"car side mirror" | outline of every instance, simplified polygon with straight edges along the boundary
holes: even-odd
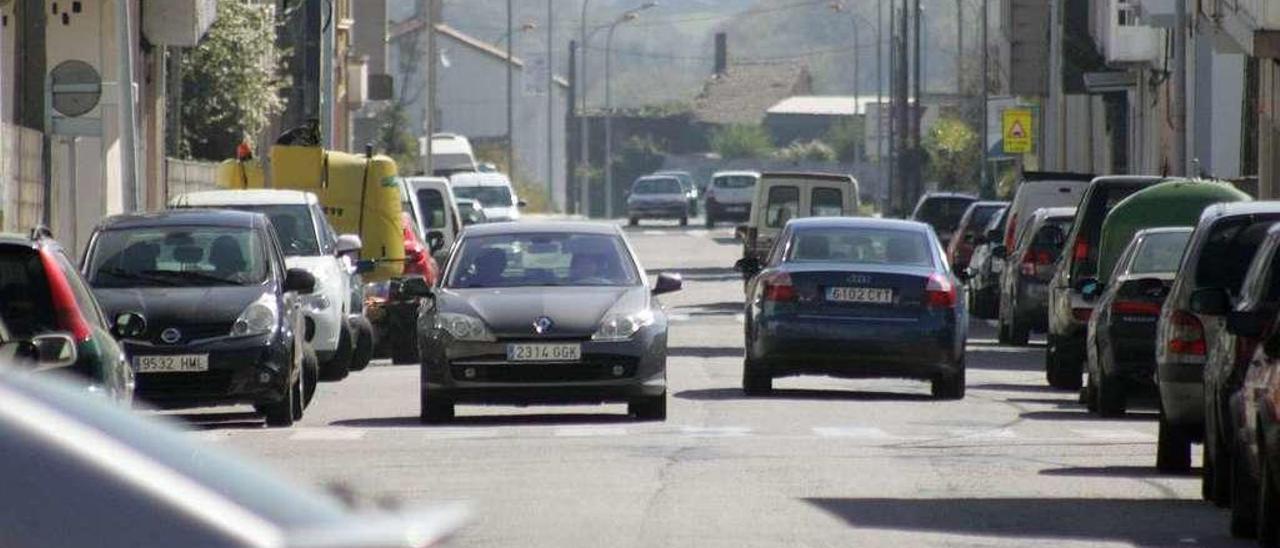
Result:
[[[398,293],[403,296],[417,298],[429,298],[434,296],[434,291],[424,278],[418,277],[410,277],[400,281]]]
[[[523,200],[519,200],[517,203],[517,207],[520,208],[524,208],[528,206],[527,202]]]
[[[734,269],[745,276],[752,277],[759,273],[762,269],[759,260],[753,257],[745,257],[737,261],[734,266]]]
[[[284,292],[294,292],[305,295],[310,294],[314,291],[316,282],[315,277],[309,272],[305,270],[294,268],[286,270],[286,275],[283,286]]]
[[[338,237],[335,246],[335,255],[340,256],[357,252],[361,250],[363,246],[361,238],[357,235],[353,234],[343,234]]]
[[[652,290],[654,296],[680,291],[683,286],[682,278],[680,275],[671,273],[662,273],[657,276],[655,284]]]
[[[118,314],[114,319],[111,330],[113,335],[118,339],[136,339],[141,337],[146,334],[147,324],[145,318],[139,314],[131,312]]]
[[[1229,296],[1225,290],[1221,288],[1203,288],[1193,292],[1190,297],[1189,306],[1191,311],[1197,314],[1213,316],[1221,316],[1225,315],[1230,311],[1231,307]]]
[[[1008,255],[1008,249],[1003,245],[996,245],[991,250],[991,256],[999,259],[1003,260],[1007,259]]]
[[[1265,330],[1265,323],[1258,312],[1232,311],[1227,314],[1226,325],[1228,332],[1239,337],[1258,338],[1262,336]]]
[[[67,367],[75,363],[78,355],[75,340],[68,333],[49,333],[32,337],[30,341],[35,350],[37,367],[42,369],[51,368]]]
[[[373,271],[376,269],[377,265],[376,261],[371,259],[357,261],[355,264],[355,274],[365,274]]]
[[[444,248],[445,242],[443,234],[438,231],[433,231],[428,233],[426,237],[427,243],[431,253],[434,254]]]
[[[1103,284],[1095,278],[1087,278],[1080,281],[1077,285],[1079,291],[1083,299],[1087,302],[1095,301],[1102,293],[1104,289]]]

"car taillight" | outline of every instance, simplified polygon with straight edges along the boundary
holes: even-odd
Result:
[[[1075,261],[1085,261],[1088,257],[1090,247],[1088,242],[1082,238],[1078,238],[1073,249],[1073,257]]]
[[[1018,219],[1018,215],[1014,213],[1011,217],[1006,227],[1006,232],[1004,240],[1006,249],[1012,251],[1014,246],[1014,237]]]
[[[1040,250],[1039,251],[1028,249],[1022,258],[1020,265],[1020,270],[1023,275],[1028,276],[1037,276],[1039,268],[1053,264],[1053,257],[1048,251]]]
[[[1072,314],[1075,320],[1079,322],[1088,322],[1091,318],[1093,312],[1091,308],[1072,308]]]
[[[1168,343],[1168,351],[1173,354],[1204,356],[1206,352],[1206,343],[1204,337],[1204,329],[1199,319],[1195,315],[1179,310],[1172,313],[1170,319],[1172,330]]]
[[[953,308],[957,302],[957,291],[955,286],[948,278],[941,274],[935,273],[929,277],[926,286],[924,300],[926,307],[931,308]]]
[[[76,341],[86,341],[91,337],[92,333],[88,323],[78,305],[69,282],[64,275],[58,265],[55,258],[48,251],[40,251],[42,262],[48,280],[52,305],[59,328],[69,332]]]
[[[763,280],[763,288],[764,300],[768,302],[793,302],[797,300],[797,296],[793,283],[788,273],[776,273]]]
[[[1159,316],[1161,309],[1161,303],[1138,301],[1114,301],[1111,307],[1112,313],[1120,315],[1134,315]]]

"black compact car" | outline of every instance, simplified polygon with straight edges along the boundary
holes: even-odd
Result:
[[[681,289],[680,277],[662,273],[651,288],[632,248],[618,226],[580,223],[503,224],[469,226],[456,248],[436,289],[417,279],[406,280],[400,291],[424,296],[418,319],[421,355],[421,420],[428,423],[452,419],[456,403],[492,404],[629,403],[629,413],[642,420],[665,420],[667,395],[666,372],[668,321],[655,296]]]
[[[738,268],[752,276],[747,291],[743,389],[748,395],[769,394],[774,378],[810,374],[849,378],[904,378],[931,381],[933,395],[940,399],[961,399],[965,393],[965,349],[968,319],[958,280],[949,270],[933,229],[922,223],[883,219],[831,217],[790,220],[763,265],[750,258],[739,261]]]
[[[87,389],[127,404],[133,397],[135,378],[124,351],[112,335],[110,325],[84,280],[63,249],[45,228],[37,228],[28,235],[0,234],[0,323],[0,342],[27,342],[44,353],[69,337],[75,348],[66,350],[74,359],[43,359],[39,369],[66,369],[87,383]]]
[[[305,270],[287,269],[275,232],[267,217],[259,213],[196,209],[108,218],[93,231],[83,263],[84,273],[107,314],[117,318],[116,335],[121,337],[137,372],[137,396],[161,407],[190,407],[231,404],[253,404],[271,426],[288,426],[300,418],[318,377],[318,363],[305,338],[305,322],[299,295],[311,293],[316,281]]]
[[[952,236],[958,227],[963,216],[971,205],[978,201],[978,197],[966,194],[943,192],[933,192],[921,196],[911,216],[911,220],[925,223],[933,227],[944,248],[949,246]]]

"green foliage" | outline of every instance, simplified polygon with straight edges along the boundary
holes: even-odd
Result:
[[[396,101],[388,105],[378,113],[378,129],[376,146],[384,153],[391,157],[396,161],[400,174],[406,176],[415,174],[420,171],[420,150],[418,140],[409,129],[409,123],[403,103]]]
[[[865,117],[856,117],[838,123],[832,126],[825,139],[831,146],[840,162],[850,163],[862,160],[865,155]]]
[[[929,178],[938,181],[941,189],[977,191],[980,183],[981,153],[978,134],[962,119],[951,117],[944,117],[939,120],[929,132],[924,141],[924,147],[929,160],[926,172]]]
[[[775,153],[775,157],[782,160],[797,162],[803,161],[820,162],[835,162],[838,156],[834,149],[821,141],[815,140],[808,142],[794,142],[787,147],[780,149]]]
[[[761,158],[768,156],[773,149],[770,138],[761,125],[730,125],[714,131],[711,138],[711,148],[723,159]]]
[[[183,95],[181,114],[183,129],[182,150],[173,152],[188,157],[210,160],[222,160],[234,155],[235,147],[243,140],[257,135],[266,128],[272,117],[282,111],[284,105],[280,92],[287,80],[280,72],[282,52],[276,48],[274,11],[271,6],[242,2],[225,1],[217,3],[217,19],[199,45],[181,53]]]
[[[620,172],[628,175],[633,174],[648,173],[657,170],[662,167],[664,159],[664,151],[657,141],[651,136],[631,136],[621,148],[620,162],[617,168]]]

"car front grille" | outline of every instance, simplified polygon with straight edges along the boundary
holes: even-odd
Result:
[[[166,373],[138,374],[136,391],[144,398],[153,397],[160,399],[227,395],[231,389],[233,372],[229,370],[212,370],[207,372],[193,373]]]
[[[197,340],[230,335],[232,324],[223,322],[175,324],[153,326],[147,334],[146,339],[154,344],[165,345],[182,344]],[[179,340],[171,342],[163,340],[162,336],[165,331],[171,328],[177,329],[180,334]]]
[[[479,360],[460,362],[454,362],[451,366],[451,375],[456,380],[465,382],[516,383],[546,383],[604,381],[630,378],[635,375],[638,363],[635,359],[623,358],[605,359],[590,359],[574,363],[501,363]],[[615,373],[615,367],[621,367],[620,374]]]

